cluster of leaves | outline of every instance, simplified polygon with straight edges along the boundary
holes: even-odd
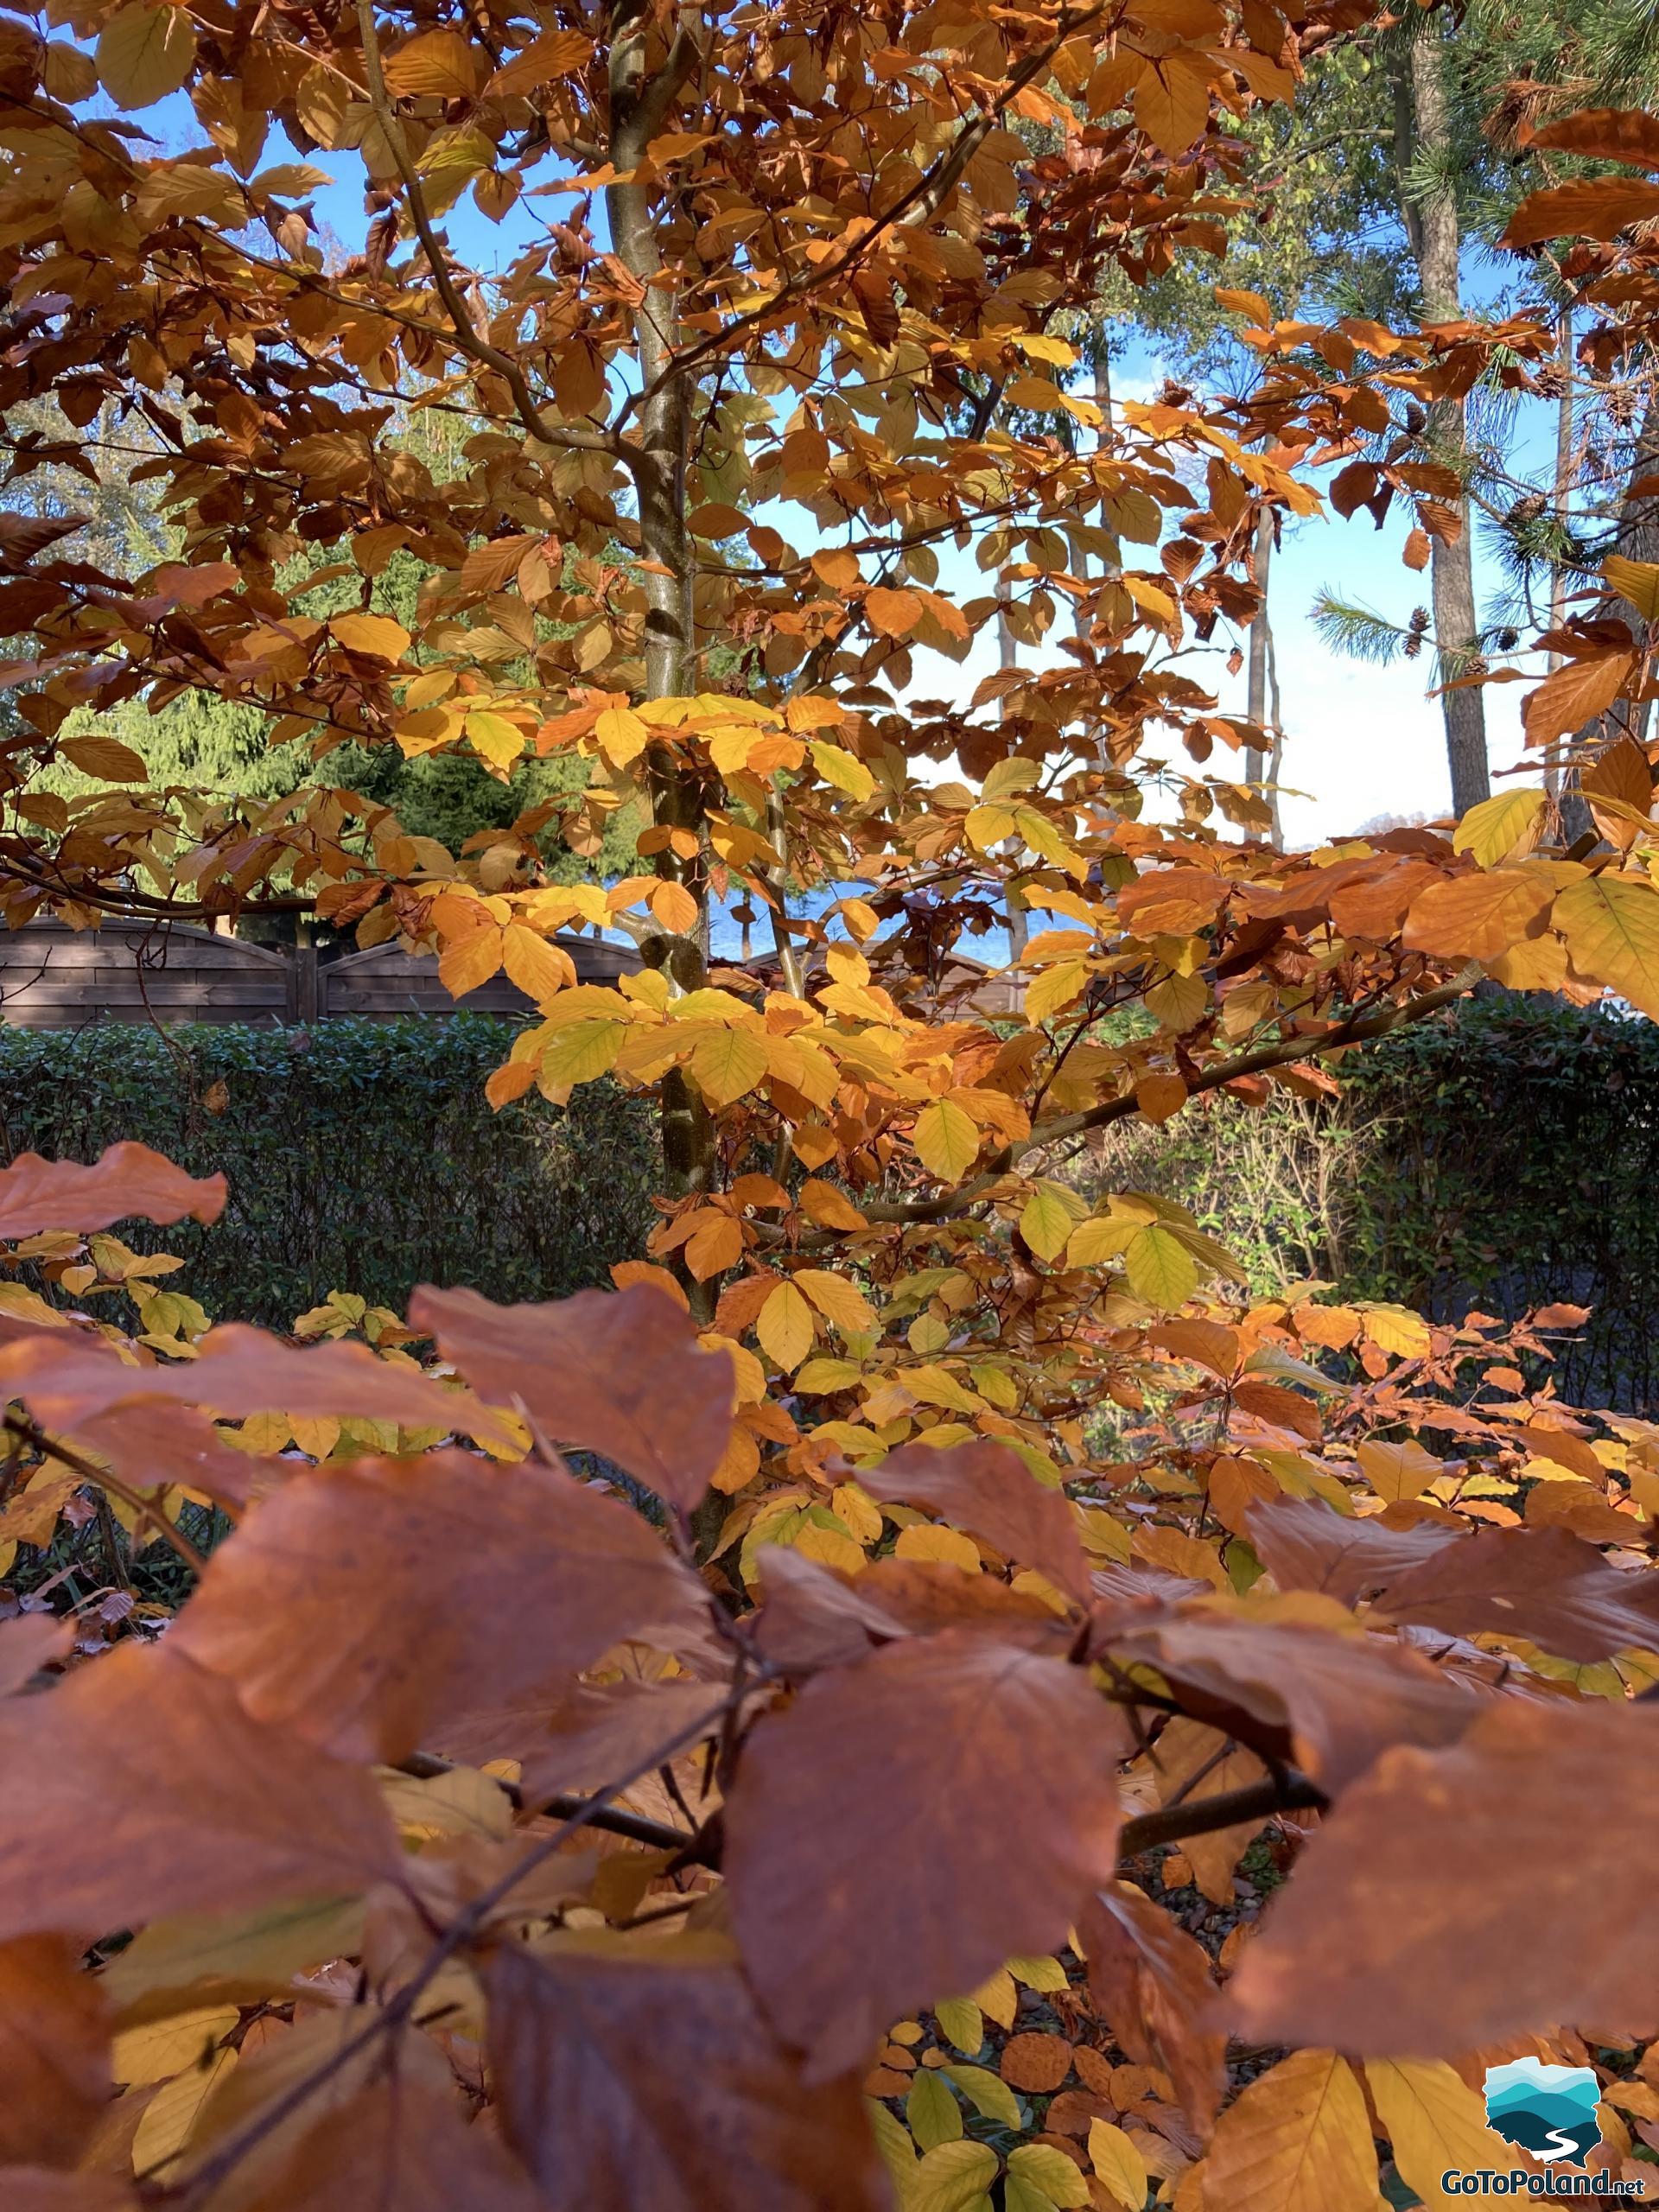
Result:
[[[1156,1456],[1054,1470],[991,1407],[858,1464],[785,1452],[811,1478],[738,1507],[700,1567],[691,1532],[746,1431],[784,1445],[783,1407],[758,1420],[743,1353],[652,1283],[550,1305],[502,1307],[470,1291],[419,1293],[408,1325],[338,1299],[301,1323],[301,1347],[234,1325],[178,1338],[14,1318],[0,1351],[9,1428],[38,1512],[97,1496],[199,1573],[175,1619],[154,1605],[84,1610],[70,1635],[42,1599],[0,1625],[5,1672],[1,2134],[9,2201],[26,2205],[470,2203],[870,2204],[969,2207],[995,2184],[1025,2212],[1094,2202],[1373,2206],[1380,2135],[1408,2183],[1496,2156],[1471,2083],[1493,2052],[1585,2053],[1538,2023],[1593,2018],[1596,2045],[1635,2048],[1650,1986],[1643,1948],[1596,1946],[1594,1930],[1646,1909],[1620,1853],[1561,1867],[1546,1943],[1514,1942],[1545,1878],[1556,1808],[1528,1779],[1548,1771],[1639,1819],[1651,1797],[1652,1726],[1626,1702],[1659,1673],[1659,1592],[1643,1535],[1659,1503],[1659,1433],[1627,1421],[1600,1441],[1514,1365],[1577,1313],[1433,1331],[1400,1308],[1279,1302],[1143,1325],[1116,1382]],[[213,1219],[226,1192],[130,1144],[82,1169],[24,1157],[0,1175],[0,1236],[106,1243],[119,1217]],[[1283,1897],[1206,1949],[1166,1910],[1185,1886],[1227,1906],[1245,1847],[1274,1819],[1300,1847]],[[1288,2055],[1222,2110],[1229,2031]],[[203,1560],[179,1525],[185,1500],[217,1508],[234,1530]],[[598,1454],[653,1510],[570,1474],[556,1446]],[[1631,2064],[1609,2093],[1640,2127],[1656,2094]],[[918,1322],[948,1325],[956,1285],[918,1284]],[[1609,2108],[1604,2155],[1619,2171],[1631,2140]]]
[[[6,2201],[25,2206],[879,2206],[950,2212],[1163,2198],[1186,2212],[1375,2212],[1380,2141],[1417,2194],[1496,2156],[1472,2086],[1493,2055],[1594,2053],[1610,2078],[1599,2160],[1630,2180],[1656,2113],[1634,2053],[1655,2017],[1649,1885],[1624,1839],[1655,1810],[1659,1436],[1564,1408],[1537,1367],[1578,1309],[1438,1327],[1389,1302],[1236,1296],[1237,1262],[1174,1203],[1066,1181],[1067,1148],[1207,1094],[1327,1096],[1343,1050],[1433,1014],[1484,980],[1659,1011],[1659,827],[1640,715],[1581,775],[1593,827],[1566,840],[1548,789],[1508,789],[1457,823],[1277,855],[1261,793],[1207,767],[1265,734],[1219,711],[1189,659],[1258,611],[1249,550],[1336,458],[1338,506],[1413,505],[1412,561],[1459,525],[1447,471],[1359,442],[1488,378],[1525,391],[1555,341],[1548,315],[1402,334],[1366,321],[1292,325],[1228,287],[1262,378],[1226,407],[1176,391],[1105,423],[1054,324],[1100,290],[1222,246],[1249,166],[1230,122],[1293,94],[1303,59],[1360,11],[1270,3],[613,9],[601,23],[496,5],[340,10],[57,0],[68,40],[0,25],[0,401],[142,416],[181,557],[132,575],[79,555],[73,516],[0,514],[0,629],[32,641],[10,669],[0,912],[224,915],[282,906],[432,953],[457,995],[505,969],[539,1009],[488,1085],[496,1104],[612,1077],[659,1099],[665,1173],[648,1253],[563,1305],[424,1289],[404,1318],[331,1300],[290,1340],[202,1319],[111,1228],[216,1215],[226,1192],[138,1147],[0,1175],[0,1228],[100,1317],[10,1312],[0,1343],[11,1474],[40,1515],[100,1510],[190,1570],[186,1600],[0,1623],[0,2010]],[[156,789],[131,746],[79,717],[194,688],[257,711],[273,742],[580,765],[585,841],[637,807],[634,870],[608,887],[550,881],[534,807],[456,858],[366,795],[315,785],[265,803]],[[1543,641],[1567,659],[1528,702],[1535,744],[1651,690],[1648,634],[1596,613]],[[1592,351],[1640,343],[1656,294],[1643,248],[1617,243],[1659,187],[1551,204],[1595,234]],[[1046,925],[1024,944],[1008,1020],[953,1001],[942,956],[1010,894]],[[364,164],[374,219],[340,266],[314,243],[308,164],[257,165],[271,130]],[[1284,1885],[1256,1930],[1202,1944],[1167,1910],[1193,1886],[1215,1906],[1263,1826]],[[734,886],[775,921],[776,975],[709,967],[709,900]],[[960,662],[1000,607],[1015,656],[966,698],[919,696],[923,653]],[[578,985],[556,931],[629,926],[646,963],[614,989]],[[461,271],[438,223],[463,192],[516,243],[493,282]],[[479,425],[442,486],[396,435],[400,414],[459,407]],[[160,158],[125,111],[184,93],[206,143]],[[374,604],[374,582],[404,551],[432,570],[407,623]],[[43,811],[33,784],[61,755],[104,786]],[[183,1515],[211,1510],[235,1528],[207,1557]],[[1229,2035],[1276,2061],[1241,2089]],[[1638,613],[1657,568],[1608,574]],[[1562,1802],[1598,1808],[1564,1847]]]

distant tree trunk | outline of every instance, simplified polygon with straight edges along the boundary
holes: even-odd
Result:
[[[1029,936],[1027,910],[1018,891],[1011,882],[1005,885],[1004,899],[1011,962],[1017,962],[1023,957]],[[1006,599],[999,595],[997,614],[997,635],[1000,668],[1005,672],[1016,666],[1016,645],[1008,620]],[[1019,840],[1012,840],[1008,850],[1013,857],[1020,849]],[[1007,695],[1003,696],[1000,711],[1005,717],[1007,710]]]
[[[1651,488],[1659,478],[1659,378],[1649,382],[1618,521],[1613,550],[1628,560],[1659,563],[1659,491]],[[1581,760],[1620,734],[1629,734],[1637,743],[1645,743],[1651,708],[1649,701],[1623,704],[1576,732],[1573,750]],[[1590,812],[1578,789],[1577,766],[1567,771],[1560,804],[1563,836],[1571,842],[1592,827]],[[1641,613],[1624,599],[1610,592],[1597,610],[1599,619],[1622,621],[1638,650],[1650,642],[1650,627]]]
[[[1572,376],[1573,356],[1573,310],[1569,303],[1559,315],[1557,353],[1561,382],[1557,398],[1556,444],[1551,510],[1558,525],[1564,527],[1569,511],[1574,470],[1574,410]],[[1567,573],[1564,561],[1552,563],[1549,625],[1554,630],[1564,620]],[[1552,799],[1559,801],[1562,785],[1559,743],[1552,741],[1547,751],[1544,772],[1546,787]],[[1562,664],[1562,656],[1553,649],[1548,656],[1548,671],[1553,672]]]
[[[1269,840],[1277,848],[1282,842],[1276,786],[1279,764],[1282,752],[1282,733],[1278,729],[1277,687],[1273,677],[1274,645],[1268,597],[1274,529],[1271,514],[1265,510],[1258,519],[1254,548],[1255,580],[1262,596],[1261,608],[1250,626],[1249,639],[1247,714],[1252,724],[1272,732],[1270,755],[1256,746],[1246,748],[1246,780],[1255,786],[1268,785],[1266,795],[1271,816]]]
[[[1438,16],[1412,38],[1396,74],[1396,159],[1401,180],[1402,219],[1417,266],[1426,324],[1460,321],[1460,227],[1456,198],[1445,181],[1453,152],[1451,109],[1444,74],[1444,35]],[[1466,497],[1458,502],[1463,525],[1454,545],[1433,537],[1431,557],[1433,615],[1441,683],[1466,672],[1477,649],[1478,630],[1469,508]],[[1441,699],[1454,814],[1460,817],[1491,795],[1482,695],[1478,689],[1442,690]],[[1427,426],[1430,444],[1459,466],[1465,447],[1464,401],[1448,398],[1432,408]],[[1436,181],[1420,202],[1408,188],[1408,169],[1417,152],[1433,167]]]

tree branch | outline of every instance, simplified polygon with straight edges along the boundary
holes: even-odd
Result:
[[[1264,1822],[1278,1813],[1300,1809],[1325,1809],[1330,1802],[1326,1794],[1302,1773],[1291,1768],[1279,1778],[1271,1777],[1199,1800],[1163,1807],[1126,1821],[1119,1833],[1119,1859],[1121,1865],[1156,1847],[1251,1821]]]

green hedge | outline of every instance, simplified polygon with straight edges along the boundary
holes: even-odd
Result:
[[[554,1297],[607,1280],[611,1262],[641,1252],[658,1160],[652,1109],[608,1083],[580,1086],[565,1111],[533,1096],[493,1115],[482,1093],[487,1072],[505,1058],[518,1025],[506,1020],[463,1014],[448,1020],[334,1020],[309,1031],[221,1027],[170,1031],[99,1024],[73,1033],[0,1028],[0,1138],[7,1157],[29,1148],[56,1157],[90,1159],[117,1138],[139,1138],[197,1173],[226,1173],[231,1201],[217,1225],[122,1230],[135,1246],[176,1252],[188,1263],[176,1282],[216,1316],[283,1325],[336,1287],[401,1310],[416,1281],[473,1285],[501,1300]]]
[[[1344,1058],[1342,1101],[1332,1109],[1284,1099],[1259,1112],[1220,1097],[1159,1130],[1126,1127],[1098,1148],[1086,1170],[1092,1186],[1149,1189],[1181,1200],[1241,1257],[1262,1291],[1305,1276],[1337,1281],[1348,1294],[1401,1300],[1444,1319],[1477,1307],[1510,1319],[1535,1306],[1568,1301],[1593,1309],[1580,1339],[1565,1346],[1554,1370],[1560,1394],[1576,1402],[1641,1410],[1659,1408],[1659,1028],[1644,1020],[1504,995],[1402,1032]]]

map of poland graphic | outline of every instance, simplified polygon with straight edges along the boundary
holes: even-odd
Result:
[[[1601,2091],[1593,2069],[1549,2064],[1530,2056],[1487,2069],[1484,2082],[1487,2126],[1507,2142],[1524,2149],[1543,2164],[1565,2160],[1580,2165],[1601,2138],[1596,2112]]]

